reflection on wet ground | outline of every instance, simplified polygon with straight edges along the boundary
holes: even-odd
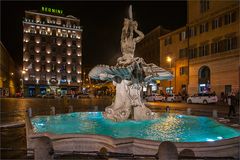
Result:
[[[27,98],[0,98],[1,108],[1,117],[0,121],[2,125],[11,122],[17,122],[25,120],[25,113],[26,109],[30,107],[32,108],[33,116],[40,115],[50,115],[50,107],[54,106],[56,109],[56,114],[67,113],[71,104],[74,112],[87,111],[103,111],[105,107],[111,104],[112,98],[108,97],[107,98],[93,99],[88,98],[82,99],[68,99],[67,101],[63,99],[49,99]],[[26,151],[8,151],[3,149],[26,149],[25,127],[18,128],[1,128],[1,159],[26,159]]]
[[[25,128],[26,127],[22,127],[18,128],[7,128],[1,129],[1,148],[6,149],[26,149],[25,129]],[[26,158],[26,152],[24,151],[14,151],[8,150],[10,151],[5,150],[1,150],[1,158],[4,159],[8,158],[9,159],[22,159]]]

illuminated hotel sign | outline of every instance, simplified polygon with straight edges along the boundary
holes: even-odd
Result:
[[[45,7],[42,6],[41,9],[42,12],[46,12],[56,14],[63,14],[63,10],[53,8]]]

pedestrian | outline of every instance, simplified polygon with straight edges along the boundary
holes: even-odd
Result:
[[[168,112],[170,112],[170,107],[168,106],[166,106],[166,112],[170,113]]]
[[[225,102],[224,103],[225,100],[225,96],[224,92],[221,92],[220,97],[220,101],[223,105]]]
[[[214,96],[216,96],[216,92],[214,90],[212,94]]]
[[[229,117],[231,117],[231,115],[236,116],[235,105],[235,100],[236,102],[235,97],[235,96],[232,92],[232,94],[228,96],[227,101],[229,108],[228,118]]]
[[[240,93],[239,89],[236,95],[236,105],[239,106]]]

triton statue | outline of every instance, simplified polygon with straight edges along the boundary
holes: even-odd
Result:
[[[148,108],[144,104],[142,100],[142,90],[145,83],[154,80],[172,79],[172,74],[165,70],[159,67],[154,64],[146,64],[143,59],[138,57],[134,57],[135,48],[137,43],[141,41],[144,37],[143,33],[137,29],[138,27],[138,23],[132,19],[132,9],[130,5],[129,10],[129,19],[125,18],[124,21],[124,25],[122,29],[121,42],[121,47],[122,57],[118,58],[116,66],[99,65],[95,67],[91,70],[89,74],[90,78],[95,79],[106,80],[113,81],[113,83],[116,87],[116,94],[114,102],[109,106],[105,108],[105,112],[103,113],[105,117],[114,121],[123,121],[128,119],[139,120],[152,119],[156,117],[154,113]],[[135,32],[139,36],[133,37]]]

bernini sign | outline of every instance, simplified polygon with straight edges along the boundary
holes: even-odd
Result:
[[[45,12],[57,14],[63,14],[63,10],[53,8],[47,7],[42,6],[41,9],[42,12]]]

